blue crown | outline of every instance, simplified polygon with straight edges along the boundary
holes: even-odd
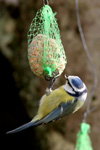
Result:
[[[77,77],[77,78],[72,79],[71,81],[74,86],[79,89],[83,88],[84,84],[83,86],[83,83],[81,79]]]

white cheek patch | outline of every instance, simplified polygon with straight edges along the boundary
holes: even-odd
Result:
[[[82,101],[86,101],[87,95],[87,93],[85,93],[79,97],[79,100]]]
[[[68,84],[67,82],[64,86],[65,91],[66,91],[72,94],[76,94],[75,93],[72,88],[68,85]]]

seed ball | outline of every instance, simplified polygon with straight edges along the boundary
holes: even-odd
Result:
[[[61,53],[59,48],[56,42],[56,40],[49,38],[47,38],[47,36],[42,34],[38,34],[31,42],[28,48],[28,57],[30,66],[33,73],[38,76],[43,77],[43,73],[45,69],[46,66],[50,68],[54,71],[54,73],[58,71],[60,75],[62,73],[65,67],[66,63],[66,58],[62,56],[62,53]],[[47,74],[51,77],[54,75],[52,74]]]

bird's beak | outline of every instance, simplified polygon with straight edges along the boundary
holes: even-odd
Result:
[[[67,81],[68,79],[68,75],[64,74],[66,75],[64,76]]]

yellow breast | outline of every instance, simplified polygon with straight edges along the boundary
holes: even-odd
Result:
[[[61,86],[61,87],[55,90],[48,96],[44,95],[41,99],[40,106],[38,110],[38,113],[36,117],[38,119],[40,119],[44,117],[54,110],[56,108],[63,102],[66,102],[64,103],[71,101],[73,101],[75,98],[71,96],[64,90],[63,86]]]

